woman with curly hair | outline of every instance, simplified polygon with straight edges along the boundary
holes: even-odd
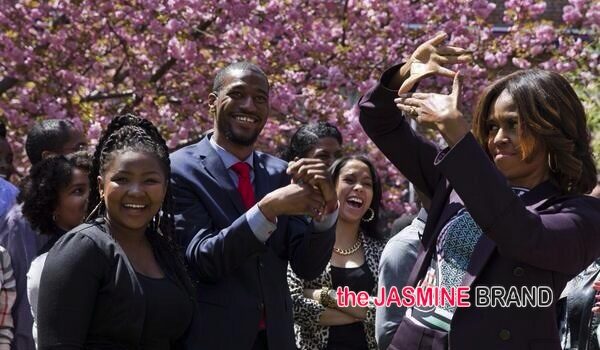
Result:
[[[360,101],[360,122],[369,136],[388,158],[431,202],[427,223],[423,233],[422,246],[408,282],[410,286],[450,291],[470,287],[469,306],[459,307],[454,303],[418,304],[408,308],[388,348],[392,350],[435,349],[560,349],[557,321],[556,301],[568,282],[600,255],[600,200],[587,195],[596,184],[596,174],[584,108],[568,81],[557,73],[535,69],[518,71],[497,80],[484,90],[474,111],[472,131],[460,110],[460,76],[441,65],[468,61],[466,50],[441,45],[447,36],[442,33],[418,47],[405,64],[389,68],[374,87]],[[451,94],[408,92],[420,80],[432,74],[440,74],[454,78]],[[438,130],[448,145],[442,152],[411,128],[407,118],[413,118]],[[553,296],[547,303],[532,301],[529,295],[540,296],[540,290]],[[489,286],[495,286],[493,298],[484,298]]]
[[[169,182],[170,168],[168,149],[164,140],[151,122],[132,115],[123,115],[113,119],[99,141],[94,156],[90,176],[89,221],[65,234],[48,253],[42,276],[38,307],[39,349],[71,349],[75,348],[98,349],[178,349],[192,319],[194,307],[194,290],[173,237],[172,199]]]
[[[27,294],[34,320],[33,331],[34,341],[36,337],[36,322],[37,300],[40,278],[47,252],[62,235],[83,222],[85,218],[89,191],[89,180],[90,160],[88,155],[84,152],[78,152],[64,156],[52,156],[42,160],[31,168],[29,176],[24,180],[19,197],[22,203],[24,217],[29,221],[33,229],[37,230],[44,238],[45,242],[38,252],[38,257],[33,260],[27,274]]]
[[[296,344],[301,350],[326,349],[331,350],[342,349],[349,350],[356,349],[373,350],[377,349],[374,332],[375,307],[373,300],[377,293],[379,260],[385,243],[377,229],[381,197],[381,184],[373,164],[365,156],[346,156],[335,161],[330,169],[331,176],[336,188],[339,203],[339,211],[334,248],[330,261],[321,275],[314,280],[302,280],[288,267],[288,281],[293,302],[296,337]],[[354,292],[367,292],[371,297],[367,307],[352,306],[342,307],[338,306],[335,292],[338,287],[347,287]]]

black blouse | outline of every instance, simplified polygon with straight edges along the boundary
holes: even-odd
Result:
[[[328,350],[367,350],[368,347],[362,322],[357,322],[347,325],[333,326],[329,327]],[[364,291],[369,293],[374,289],[375,280],[366,262],[359,267],[353,268],[343,268],[331,266],[331,273],[333,288],[342,287],[347,286],[351,291],[355,292]]]
[[[191,321],[192,313],[188,303],[184,302],[187,298],[187,294],[168,278],[164,278],[156,279],[137,273],[138,278],[142,286],[146,302],[146,312],[141,341],[142,349],[147,350],[161,350],[174,348],[173,343],[182,337],[187,327]]]

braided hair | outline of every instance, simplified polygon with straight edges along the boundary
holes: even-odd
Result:
[[[174,226],[173,199],[169,180],[171,172],[170,167],[169,151],[165,141],[155,126],[149,121],[131,114],[125,114],[114,118],[100,138],[94,153],[90,175],[90,193],[88,203],[88,219],[93,220],[104,216],[106,209],[104,201],[100,196],[97,177],[104,173],[111,162],[119,153],[128,151],[143,152],[154,155],[159,161],[164,172],[166,181],[166,192],[161,208],[149,225],[147,236],[159,261],[163,263],[168,272],[173,274],[177,283],[186,290],[191,298],[195,297],[194,288],[187,272],[181,252],[180,246],[176,243]]]

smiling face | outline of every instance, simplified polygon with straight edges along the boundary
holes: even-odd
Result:
[[[143,233],[148,225],[161,207],[166,193],[167,181],[162,165],[157,157],[147,152],[132,151],[118,152],[107,165],[103,175],[98,177],[99,191],[104,197],[108,222],[113,232],[117,234],[136,234]]]
[[[87,202],[90,188],[88,174],[89,173],[78,168],[73,168],[71,181],[67,186],[59,191],[58,198],[58,203],[54,213],[56,225],[63,230],[67,231],[82,223],[85,218]]]
[[[218,92],[214,92],[209,95],[209,104],[210,110],[214,117],[215,138],[217,143],[226,149],[230,147],[249,147],[254,144],[265,124],[269,113],[268,83],[264,75],[249,69],[235,69],[228,72],[224,78],[223,83]]]
[[[311,158],[317,158],[323,160],[328,167],[333,163],[336,159],[341,157],[341,146],[337,139],[333,137],[321,137],[318,141],[314,147],[309,151],[306,157]]]
[[[368,209],[371,205],[373,198],[373,180],[368,166],[364,163],[358,160],[349,160],[340,170],[338,178],[336,180],[336,191],[340,203],[339,214],[339,219],[347,222],[359,222],[365,214]]]
[[[546,152],[537,144],[528,160],[525,160],[522,151],[522,141],[519,132],[519,116],[517,107],[509,93],[505,89],[491,105],[490,114],[486,122],[487,138],[487,145],[488,151],[497,167],[513,186],[517,186],[531,188],[547,179],[548,177],[548,169]]]

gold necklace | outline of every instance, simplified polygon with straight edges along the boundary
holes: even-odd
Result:
[[[352,254],[356,252],[362,245],[362,240],[361,242],[360,236],[351,248],[345,249],[340,249],[335,247],[333,248],[335,253],[343,256],[347,256]]]

